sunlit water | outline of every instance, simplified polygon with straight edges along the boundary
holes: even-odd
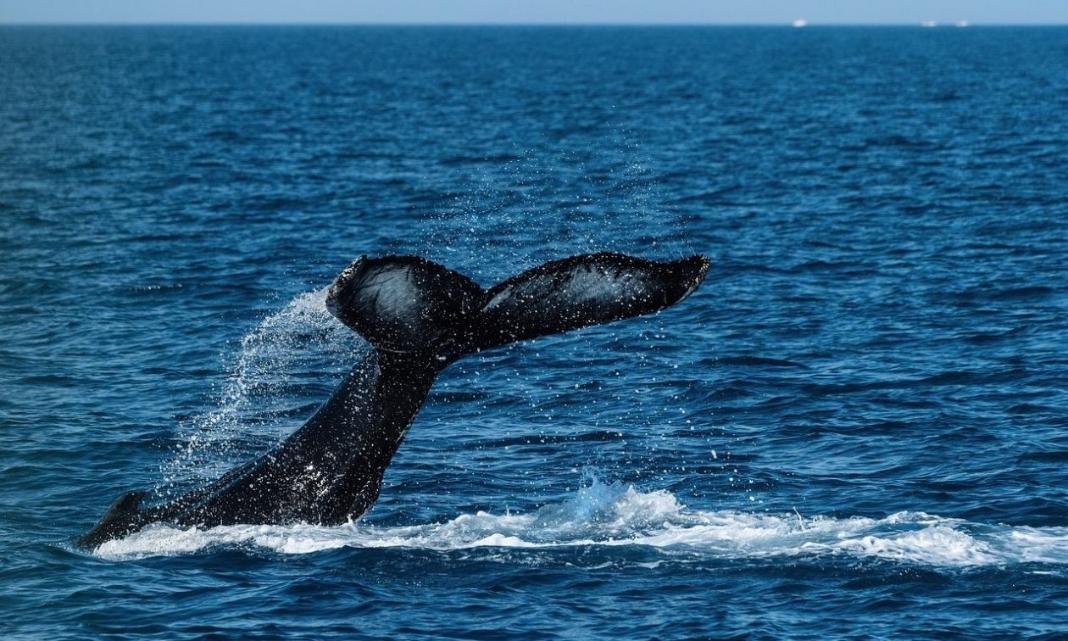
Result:
[[[1068,633],[1068,358],[1064,354],[1068,315],[1068,169],[1067,29],[783,29],[3,28],[0,32],[0,423],[6,446],[0,449],[0,632],[6,638],[500,638],[1055,638]],[[460,361],[442,375],[388,472],[379,504],[360,520],[339,527],[240,525],[201,530],[155,525],[88,555],[71,546],[118,494],[139,487],[164,494],[200,483],[269,448],[298,426],[369,351],[323,307],[324,285],[358,254],[415,253],[443,262],[486,285],[546,260],[605,248],[665,259],[700,251],[714,258],[708,280],[692,298],[660,315],[544,339]]]

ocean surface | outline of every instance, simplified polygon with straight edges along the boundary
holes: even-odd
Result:
[[[650,28],[0,27],[0,637],[7,639],[1065,639],[1068,629],[1068,28]],[[71,545],[121,492],[192,486],[269,449],[308,418],[368,347],[324,311],[324,287],[359,254],[412,253],[444,263],[487,285],[550,259],[602,249],[660,258],[707,253],[714,265],[698,293],[661,314],[524,343],[460,361],[442,374],[385,477],[381,500],[363,518],[341,527],[248,525],[188,531],[157,525],[88,554]]]

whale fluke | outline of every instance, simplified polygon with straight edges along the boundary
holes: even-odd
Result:
[[[91,550],[107,540],[124,537],[155,521],[183,527],[306,522],[335,526],[362,515],[377,499],[385,471],[441,369],[464,355],[518,341],[659,311],[682,300],[702,283],[709,266],[708,258],[695,256],[672,262],[657,262],[614,253],[596,253],[550,262],[508,279],[487,290],[465,276],[430,261],[412,256],[361,257],[344,269],[329,288],[325,305],[334,316],[367,339],[374,348],[373,376],[364,365],[357,365],[334,393],[304,425],[267,454],[230,471],[213,482],[168,501],[146,506],[143,492],[129,492],[114,503],[95,528],[76,542]]]
[[[679,301],[699,286],[709,266],[708,259],[699,255],[673,262],[657,262],[615,253],[596,253],[550,262],[510,278],[485,291],[468,277],[425,259],[409,256],[361,257],[348,266],[330,287],[326,306],[338,319],[362,335],[379,351],[413,354],[424,353],[448,361],[473,351],[659,311]]]

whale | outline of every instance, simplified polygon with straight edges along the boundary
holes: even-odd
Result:
[[[371,368],[358,364],[323,405],[303,425],[267,453],[229,471],[205,485],[171,498],[150,498],[147,490],[128,491],[113,502],[96,525],[74,543],[91,551],[108,541],[125,537],[155,523],[200,530],[223,525],[308,523],[338,526],[363,515],[377,501],[386,470],[440,372],[460,358],[520,341],[653,313],[678,303],[699,288],[711,264],[707,257],[696,255],[672,261],[656,261],[615,253],[593,253],[548,262],[485,289],[466,276],[418,256],[359,257],[340,272],[327,290],[325,304],[330,313],[370,343]]]

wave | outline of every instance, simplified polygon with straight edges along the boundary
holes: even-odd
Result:
[[[124,539],[106,542],[95,554],[113,560],[188,554],[224,547],[257,548],[283,554],[306,554],[342,548],[401,548],[446,551],[485,548],[540,549],[597,546],[607,549],[639,545],[667,552],[682,550],[699,558],[736,559],[841,557],[889,560],[940,567],[1002,566],[1023,563],[1068,564],[1068,527],[1020,527],[980,524],[918,512],[899,512],[883,518],[804,516],[797,512],[784,514],[691,510],[682,505],[672,493],[662,490],[643,492],[633,487],[594,481],[565,500],[526,514],[467,513],[443,522],[401,526],[379,526],[358,522],[332,527],[305,524],[289,525],[234,525],[205,529],[179,529],[158,523]]]

